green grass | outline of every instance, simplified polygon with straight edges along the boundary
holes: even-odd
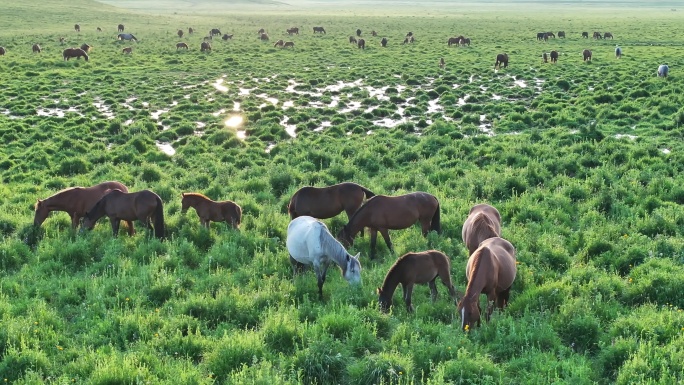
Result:
[[[344,9],[298,1],[284,5],[241,3],[234,11],[221,2],[78,2],[9,3],[0,15],[0,45],[9,51],[0,60],[3,102],[0,111],[0,377],[9,383],[158,384],[268,383],[419,384],[677,383],[683,381],[684,301],[679,293],[684,281],[683,211],[684,120],[680,20],[668,2],[650,2],[624,11],[615,4],[547,6],[420,4],[420,12],[403,5],[349,3]],[[351,287],[331,268],[321,303],[312,272],[293,278],[285,245],[288,200],[301,185],[329,185],[353,180],[382,195],[424,190],[440,198],[443,234],[423,238],[417,228],[391,232],[397,255],[378,241],[378,259],[369,261],[369,237],[359,238],[350,252],[361,253],[364,287]],[[467,251],[461,241],[461,226],[472,204],[490,202],[503,214],[503,236],[515,244],[520,265],[508,308],[478,329],[461,333],[459,316],[441,288],[439,301],[431,303],[427,286],[415,288],[413,314],[396,305],[388,315],[379,312],[375,292],[396,257],[406,252],[437,248],[451,257],[453,283],[464,292]],[[72,230],[66,213],[53,213],[39,230],[32,227],[34,203],[63,188],[94,183],[118,179],[134,191],[151,188],[164,200],[168,242],[149,238],[144,231],[114,239],[106,220],[85,234]],[[193,191],[241,204],[244,217],[239,233],[222,222],[203,230],[194,212],[180,214],[180,193]],[[232,41],[213,40],[211,53],[199,53],[200,41],[212,27],[236,35]],[[89,60],[62,61],[62,49],[87,43],[93,46]],[[582,40],[581,31],[612,31],[614,41]],[[114,40],[119,22],[139,38],[139,43]],[[536,32],[565,30],[568,38],[536,42]],[[462,34],[473,39],[470,47],[446,47],[448,37]],[[368,42],[366,51],[347,44],[358,27]],[[510,54],[510,67],[494,72],[494,59],[499,51]],[[560,51],[559,64],[541,64],[541,52]],[[671,77],[655,78],[658,63],[670,64]],[[273,48],[274,39],[294,40],[294,50]],[[346,222],[344,215],[325,221],[334,233]],[[270,43],[258,42],[255,31],[263,27],[271,34]],[[179,40],[175,31],[189,27],[199,32]],[[407,31],[416,33],[416,44],[401,45]],[[593,49],[593,62],[582,63],[581,50]],[[329,33],[314,37],[310,27],[323,25]],[[300,36],[286,36],[285,28],[300,26]],[[156,144],[170,144],[176,153],[166,155]],[[190,51],[175,51],[177,41],[187,41]],[[614,45],[623,47],[623,59],[614,59]],[[30,52],[34,42],[44,47],[41,55]],[[378,43],[383,36],[391,41],[385,50]],[[445,57],[446,70],[438,69],[438,58]],[[129,45],[133,55],[120,54]]]

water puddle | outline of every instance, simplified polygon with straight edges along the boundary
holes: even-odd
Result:
[[[221,110],[212,113],[212,116],[217,117],[225,113],[226,111],[226,109],[219,109]]]
[[[176,151],[170,143],[155,141],[155,143],[159,150],[170,156],[171,156],[175,155]]]
[[[325,128],[333,126],[331,125],[333,124],[329,121],[323,121],[322,123],[321,121],[321,126],[318,127],[313,130],[315,132],[320,132],[324,130]]]
[[[428,108],[427,113],[435,113],[443,110],[443,107],[438,104],[439,100],[437,99],[436,99],[428,102]]]
[[[198,122],[195,122],[198,129],[200,129],[206,127],[206,123],[201,122],[197,121]]]
[[[524,80],[517,80],[513,75],[514,84],[519,87],[524,88],[528,87]]]
[[[223,78],[220,78],[216,80],[212,85],[217,91],[222,92],[224,93],[228,91],[228,87],[224,85],[223,86],[224,80]]]
[[[244,96],[245,96],[249,95],[252,90],[255,90],[253,89],[243,88],[239,88],[239,95]]]
[[[294,107],[294,101],[285,101],[282,106],[283,109],[288,109],[286,108]]]
[[[138,99],[136,97],[133,97],[126,99],[124,103],[122,103],[122,105],[131,111],[134,111],[136,109],[129,103],[131,103]]]
[[[398,119],[385,118],[378,120],[372,122],[376,126],[388,128],[393,128],[403,123],[410,121],[406,118]]]
[[[332,100],[328,105],[329,108],[333,108],[339,105],[340,99],[341,98],[337,96],[333,96],[332,99]]]
[[[293,138],[296,138],[296,125],[291,124],[287,124],[289,120],[289,116],[285,116],[280,120],[280,125],[284,127],[289,136]]]
[[[155,120],[159,120],[161,115],[165,113],[169,112],[169,109],[161,109],[150,113],[151,117],[151,119]]]
[[[471,75],[469,79],[469,83],[473,83],[474,77],[476,75],[472,74],[474,75]]]
[[[126,126],[130,126],[133,122],[134,124],[134,120],[133,119],[129,119],[125,121],[124,124]]]
[[[348,82],[338,81],[337,84],[331,85],[329,85],[321,89],[319,89],[319,92],[329,91],[330,92],[338,92],[345,88],[356,88],[361,86],[363,79],[359,79],[353,82]]]
[[[456,103],[460,106],[462,106],[466,104],[468,99],[471,97],[469,96],[471,95],[467,94],[462,98],[459,98],[458,102]]]

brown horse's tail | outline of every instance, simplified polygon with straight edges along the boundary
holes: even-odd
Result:
[[[430,229],[435,231],[439,234],[441,234],[440,213],[440,205],[438,201],[436,210],[433,216],[431,222],[431,227]]]
[[[290,216],[291,219],[294,219],[298,217],[299,216],[296,212],[295,207],[295,203],[297,196],[297,192],[291,199],[288,205],[288,212]]]
[[[360,186],[365,195],[366,199],[368,199],[376,195],[371,191],[361,186]]]
[[[155,211],[155,217],[154,224],[155,236],[160,239],[165,239],[165,230],[164,219],[163,204],[161,198],[158,196],[155,197],[157,203]]]

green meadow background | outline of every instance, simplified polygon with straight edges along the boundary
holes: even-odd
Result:
[[[684,192],[684,96],[681,15],[676,1],[484,2],[306,1],[75,1],[5,2],[0,17],[0,43],[7,51],[0,62],[0,382],[16,384],[669,384],[684,382],[684,241],[682,237]],[[361,253],[363,287],[350,287],[332,267],[320,302],[312,272],[293,278],[285,246],[288,199],[303,185],[325,186],[345,181],[358,182],[378,194],[394,195],[426,190],[440,199],[443,234],[423,238],[418,227],[391,232],[396,255],[379,240],[377,259],[369,260],[369,237],[358,238],[350,253]],[[398,255],[435,248],[450,255],[454,285],[464,292],[467,251],[461,240],[461,227],[471,206],[486,201],[502,212],[503,236],[516,246],[519,265],[508,308],[477,329],[461,332],[459,316],[439,282],[440,299],[432,304],[427,286],[417,286],[413,296],[414,314],[407,313],[397,292],[391,314],[380,313],[375,292]],[[67,187],[92,185],[107,180],[120,180],[132,191],[151,189],[163,198],[168,241],[153,240],[139,225],[137,235],[114,238],[105,219],[90,232],[73,231],[66,213],[53,213],[39,230],[33,227],[33,204]],[[180,214],[180,193],[201,192],[216,200],[232,199],[244,208],[239,232],[220,222],[202,230],[194,211]],[[199,53],[199,45],[212,27],[235,36],[230,41],[213,38],[211,53]],[[63,48],[91,44],[90,60],[62,60]],[[568,38],[537,42],[537,32],[563,30]],[[119,22],[138,38],[138,43],[116,41]],[[462,35],[472,38],[471,47],[447,47],[447,38]],[[582,31],[612,32],[614,40],[581,39]],[[364,32],[365,51],[347,43],[358,27]],[[509,54],[509,68],[494,71],[495,54]],[[343,215],[325,221],[334,234],[347,222]],[[559,51],[558,64],[541,63],[542,52]],[[671,66],[668,79],[654,76],[661,63]],[[294,49],[273,48],[277,39],[295,42]],[[255,31],[265,27],[271,40],[262,44]],[[400,44],[409,30],[417,36],[414,44]],[[583,49],[593,50],[592,62],[582,62]],[[284,29],[298,26],[301,34],[287,37]],[[312,26],[325,26],[327,35],[312,34]],[[179,41],[188,42],[189,51],[175,49]],[[622,46],[623,58],[614,58],[615,45]],[[40,54],[30,52],[35,42],[44,49]],[[382,36],[390,40],[387,48],[379,47]]]

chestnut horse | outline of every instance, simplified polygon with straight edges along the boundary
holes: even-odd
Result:
[[[84,217],[83,227],[89,230],[93,229],[97,221],[105,215],[109,217],[114,236],[117,237],[121,219],[127,221],[140,220],[147,228],[151,228],[151,223],[154,222],[154,231],[157,238],[164,239],[164,219],[163,204],[161,198],[156,194],[148,189],[133,193],[128,193],[118,189],[114,189],[105,195],[91,208],[86,213]]]
[[[485,313],[486,321],[490,319],[494,306],[493,301],[501,310],[507,305],[511,288],[517,272],[515,250],[514,246],[508,241],[502,238],[497,237],[485,240],[475,252],[470,256],[466,268],[466,276],[468,283],[464,297],[459,303],[457,309],[461,313],[462,321],[462,328],[466,330],[473,327],[475,323],[480,326],[481,309],[479,301],[480,294],[487,294],[487,312]]]
[[[189,45],[188,47],[187,43],[183,42],[180,42],[176,44],[176,46],[177,50],[181,48],[185,48],[186,50],[189,49]]]
[[[508,56],[506,53],[502,53],[497,55],[495,65],[495,69],[500,68],[500,65],[503,64],[503,68],[507,68],[508,64]]]
[[[354,214],[362,205],[364,198],[370,198],[376,195],[373,192],[360,185],[349,182],[345,182],[331,186],[319,188],[309,186],[303,187],[296,191],[292,197],[288,205],[288,210],[291,220],[300,216],[311,216],[320,219],[324,219],[331,218],[345,211],[350,221]]]
[[[35,53],[39,53],[41,52],[41,48],[39,44],[35,43],[37,44],[33,44],[32,48],[32,52]]]
[[[433,303],[437,298],[438,294],[435,282],[438,276],[447,288],[452,299],[457,303],[457,294],[452,283],[450,273],[450,261],[448,256],[441,252],[436,250],[430,250],[425,252],[415,253],[408,253],[400,257],[389,270],[385,278],[381,288],[376,289],[379,297],[378,302],[382,311],[385,312],[392,306],[392,297],[397,286],[401,283],[403,291],[403,296],[408,312],[414,311],[411,301],[412,292],[415,284],[423,284],[427,283],[431,291],[431,296]]]
[[[63,51],[63,59],[67,61],[71,58],[78,58],[83,57],[88,62],[89,58],[87,54],[83,49],[79,48],[75,48],[71,47],[73,48],[68,48]]]
[[[492,206],[485,204],[479,204],[472,207],[467,218],[462,227],[462,238],[470,254],[474,252],[484,240],[494,237],[501,237],[501,219],[500,214],[497,209]]]
[[[89,187],[76,187],[65,189],[43,200],[37,200],[35,207],[34,226],[39,227],[46,219],[51,211],[63,211],[68,213],[72,222],[72,228],[77,228],[80,220],[92,206],[96,204],[102,197],[113,189],[117,189],[126,192],[128,191],[127,187],[120,182],[112,181],[108,181]],[[128,224],[129,234],[133,235],[134,231],[133,224],[129,220]]]
[[[370,228],[371,236],[370,244],[371,250],[370,256],[372,260],[375,255],[377,232],[380,231],[389,249],[394,252],[388,230],[405,229],[420,221],[423,236],[426,236],[431,229],[441,234],[440,219],[440,204],[436,197],[424,192],[415,192],[399,196],[390,196],[378,195],[371,198],[361,208],[357,210],[349,221],[338,233],[338,238],[345,246],[353,245],[354,237],[365,227]]]
[[[181,213],[185,214],[190,207],[194,208],[200,220],[202,226],[210,228],[210,221],[219,222],[225,222],[231,225],[234,229],[238,229],[241,222],[242,210],[240,206],[233,202],[228,200],[218,202],[214,201],[202,194],[196,193],[182,193],[181,209]]]

